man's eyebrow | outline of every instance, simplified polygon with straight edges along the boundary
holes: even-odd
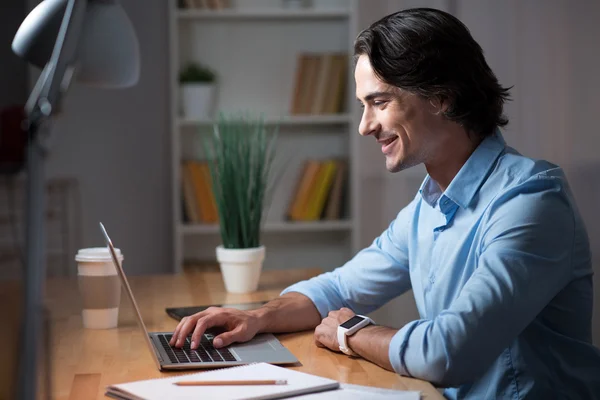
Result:
[[[374,98],[381,97],[387,97],[395,95],[390,91],[375,91],[377,92],[372,92],[368,94],[364,97],[364,100],[368,102],[373,100]],[[357,98],[357,99],[360,103],[361,100]]]

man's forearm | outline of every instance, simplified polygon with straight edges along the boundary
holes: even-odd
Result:
[[[386,327],[374,325],[370,325],[360,330],[353,335],[347,338],[347,343],[351,349],[362,357],[388,370],[394,371],[389,359],[389,346],[393,336],[394,336],[398,330]]]
[[[313,329],[321,323],[321,317],[317,309],[313,303],[308,297],[296,292],[289,292],[269,302],[262,307],[256,310],[250,311],[250,313],[258,317],[260,322],[259,332],[292,332]]]

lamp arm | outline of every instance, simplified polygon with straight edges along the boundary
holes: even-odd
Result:
[[[25,111],[29,124],[35,128],[39,126],[42,120],[50,117],[59,107],[62,94],[67,91],[72,79],[76,64],[78,39],[82,30],[88,0],[67,0],[63,17],[50,58],[44,67],[25,105]]]

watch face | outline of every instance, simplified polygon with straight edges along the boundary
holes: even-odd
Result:
[[[355,316],[341,324],[340,326],[344,328],[349,329],[351,328],[360,322],[364,320],[364,318],[359,316]]]

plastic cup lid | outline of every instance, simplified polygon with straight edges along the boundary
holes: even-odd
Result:
[[[98,247],[94,248],[87,248],[78,250],[75,260],[79,262],[80,261],[111,261],[112,259],[111,255],[107,247]],[[119,248],[115,248],[115,251],[119,260],[123,260],[123,256]]]

